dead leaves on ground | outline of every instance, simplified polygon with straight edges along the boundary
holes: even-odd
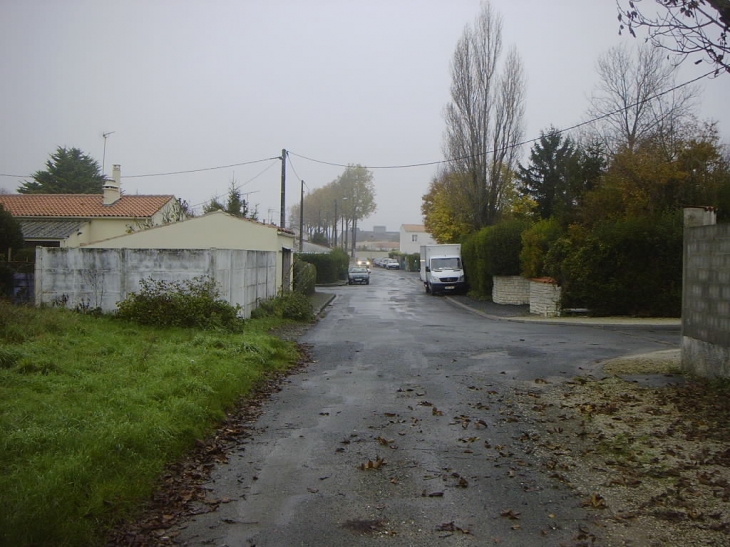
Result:
[[[360,465],[359,469],[363,471],[370,470],[376,470],[387,464],[385,460],[378,455],[374,461],[369,459],[367,462]]]
[[[668,536],[692,538],[691,542],[712,545],[726,544],[730,531],[730,509],[730,452],[727,444],[730,437],[730,384],[691,383],[653,388],[644,387],[615,377],[597,381],[584,379],[564,385],[545,388],[537,405],[524,393],[520,393],[520,405],[531,412],[543,436],[522,436],[521,441],[532,441],[533,449],[545,459],[543,464],[550,476],[581,492],[581,506],[604,514],[606,520],[637,531],[659,527]]]

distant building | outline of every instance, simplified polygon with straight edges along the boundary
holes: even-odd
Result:
[[[387,232],[386,226],[374,226],[373,229],[373,233],[378,234],[383,234]]]
[[[436,242],[430,234],[426,232],[424,225],[416,224],[402,224],[400,230],[400,252],[407,254],[420,253],[420,245],[429,245],[436,244]]]

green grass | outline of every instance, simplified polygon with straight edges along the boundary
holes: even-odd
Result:
[[[240,398],[250,392],[267,373],[289,367],[297,358],[295,345],[267,334],[273,320],[247,322],[243,334],[145,327],[105,317],[86,316],[60,309],[15,308],[0,302],[0,508],[0,545],[27,546],[82,546],[103,544],[104,533],[117,521],[131,515],[150,494],[165,465],[179,458],[200,438],[210,432]]]

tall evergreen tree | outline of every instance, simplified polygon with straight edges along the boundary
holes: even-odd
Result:
[[[563,138],[563,134],[552,126],[547,132],[542,131],[539,139],[533,146],[530,153],[530,164],[526,167],[520,165],[518,171],[518,179],[521,192],[536,201],[540,218],[546,219],[553,216],[562,217],[568,214],[575,202],[576,180],[578,176],[579,154],[574,143],[570,137]]]
[[[46,170],[36,171],[32,176],[33,180],[23,182],[18,189],[18,193],[25,194],[102,194],[105,177],[97,161],[77,148],[58,147],[56,151],[46,163]]]

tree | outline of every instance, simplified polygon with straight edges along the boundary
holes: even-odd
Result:
[[[604,219],[612,220],[627,217],[648,217],[676,211],[688,204],[696,204],[720,207],[728,205],[724,197],[726,189],[730,187],[730,164],[723,154],[717,133],[713,125],[709,125],[694,135],[688,136],[678,143],[676,157],[668,159],[660,146],[650,140],[644,141],[632,151],[626,148],[614,156],[599,186],[586,196],[586,202],[582,212],[584,225],[592,225]]]
[[[555,216],[565,217],[575,201],[573,195],[576,187],[577,163],[578,153],[575,145],[570,137],[563,138],[562,133],[552,126],[547,132],[542,131],[538,141],[534,143],[530,153],[530,164],[526,167],[519,165],[518,176],[522,193],[531,197],[536,201],[540,218],[545,219]]]
[[[20,224],[9,212],[5,210],[2,204],[0,204],[0,255],[5,255],[7,258],[7,253],[9,249],[16,250],[22,249],[24,245],[24,238]]]
[[[632,151],[642,140],[651,139],[665,147],[668,153],[672,147],[672,140],[684,126],[694,123],[694,102],[698,94],[697,88],[689,86],[674,90],[677,66],[668,64],[658,49],[646,45],[636,48],[636,56],[625,46],[613,47],[600,57],[598,63],[599,84],[591,99],[589,116],[598,120],[594,125],[596,134],[609,153],[615,153],[625,147]]]
[[[18,189],[18,193],[25,194],[99,194],[103,193],[104,176],[97,161],[77,148],[58,147],[56,151],[46,163],[46,171],[37,171],[32,175],[33,181],[24,181]]]
[[[454,173],[467,176],[457,178],[461,183],[460,191],[467,199],[474,231],[498,221],[504,203],[504,193],[509,183],[507,176],[513,171],[523,130],[524,94],[524,79],[521,59],[514,48],[502,59],[502,18],[492,10],[489,3],[485,1],[472,27],[466,27],[455,49],[451,67],[451,101],[445,109],[446,126],[444,152],[451,162],[451,169]]]
[[[730,43],[728,43],[728,33],[730,26],[730,0],[655,0],[661,6],[656,12],[647,15],[641,8],[637,0],[628,0],[628,9],[624,1],[618,4],[619,33],[627,27],[630,34],[636,38],[635,28],[646,28],[648,33],[647,40],[654,46],[677,54],[682,58],[696,54],[706,57],[715,68],[716,75],[721,71],[730,72]],[[701,56],[694,64],[703,61]]]
[[[531,199],[537,204],[538,218],[544,219],[555,217],[566,224],[574,219],[575,211],[582,202],[583,195],[595,185],[603,171],[603,157],[599,146],[589,144],[585,150],[569,137],[564,137],[560,131],[552,127],[546,132],[542,131],[539,139],[533,146],[530,153],[530,162],[527,167],[520,165],[517,177],[519,181],[518,187],[522,195]]]
[[[352,239],[351,243],[352,255],[354,256],[356,248],[357,221],[368,217],[376,210],[375,195],[372,172],[359,165],[349,165],[338,179],[336,184],[342,196],[342,213],[345,217],[345,232],[352,226]]]
[[[242,218],[248,218],[254,220],[258,220],[258,208],[251,210],[248,202],[243,198],[239,188],[235,185],[235,181],[231,180],[229,188],[226,203],[224,204],[216,197],[212,198],[209,202],[204,205],[203,209],[204,213],[208,213],[219,210],[224,211],[231,215]]]
[[[466,217],[470,207],[465,203],[464,196],[460,191],[460,182],[457,178],[465,176],[449,171],[443,171],[433,178],[429,186],[428,192],[422,197],[421,209],[426,230],[439,243],[453,243],[458,241],[464,236],[470,233],[473,223]]]

